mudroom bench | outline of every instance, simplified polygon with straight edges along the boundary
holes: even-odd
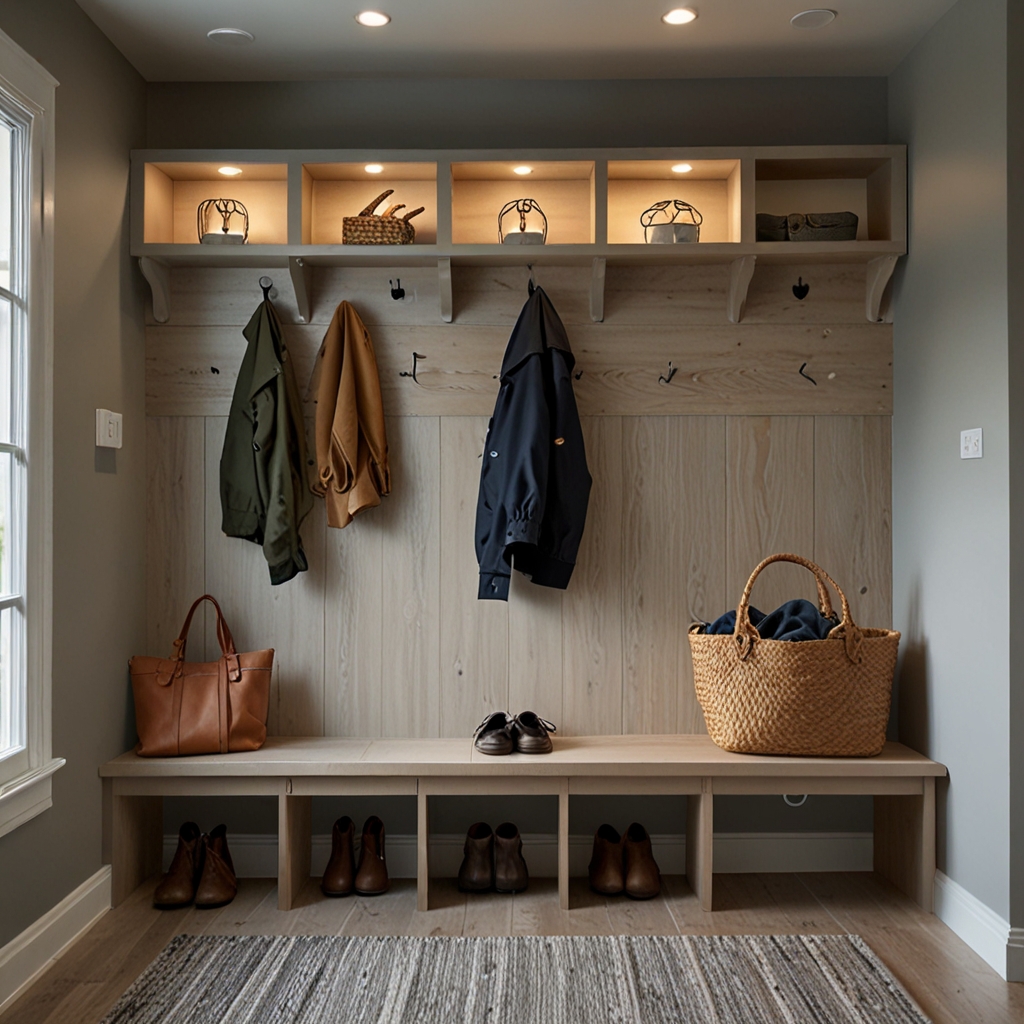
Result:
[[[704,910],[712,909],[714,795],[851,794],[874,796],[874,868],[930,912],[935,865],[935,778],[945,776],[946,768],[900,744],[889,742],[880,756],[867,759],[798,758],[737,755],[721,750],[705,735],[558,737],[551,755],[489,757],[476,751],[469,739],[360,739],[273,737],[257,752],[175,758],[142,758],[128,752],[102,766],[104,805],[104,860],[112,866],[112,903],[118,905],[143,881],[160,870],[163,796],[277,796],[279,803],[279,907],[290,910],[301,885],[310,877],[312,796],[416,795],[418,804],[417,909],[429,909],[429,809],[431,796],[484,795],[558,795],[558,889],[561,908],[569,908],[569,801],[573,795],[687,795],[686,872]]]

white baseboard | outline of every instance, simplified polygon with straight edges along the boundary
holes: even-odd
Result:
[[[872,871],[872,833],[727,833],[714,836],[714,857],[716,872],[725,873],[815,871]],[[277,877],[277,835],[240,834],[228,837],[230,850],[238,877]],[[557,873],[557,838],[552,834],[523,834],[524,854],[533,877],[555,877]],[[434,834],[430,844],[431,871],[439,876],[456,876],[462,858],[464,835]],[[386,851],[389,873],[394,878],[416,877],[416,835],[387,835]],[[652,835],[652,844],[655,857],[663,874],[685,873],[685,835]],[[573,834],[570,838],[570,873],[575,876],[586,876],[592,845],[592,836]],[[330,835],[324,834],[312,837],[312,874],[320,876],[330,856]],[[164,869],[168,868],[178,837],[166,835],[163,848]]]
[[[1004,980],[1024,981],[1024,929],[1011,929],[1008,922],[967,890],[940,871],[936,871],[934,890],[934,909],[936,916],[995,970]]]
[[[68,948],[111,907],[111,868],[104,866],[0,950],[0,1015]]]

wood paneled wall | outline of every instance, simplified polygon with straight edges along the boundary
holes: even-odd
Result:
[[[285,586],[271,588],[260,548],[220,533],[218,468],[228,406],[244,344],[240,331],[259,299],[258,270],[176,270],[172,275],[172,320],[147,328],[149,644],[155,654],[169,649],[190,600],[206,590],[220,599],[240,647],[276,647],[271,726],[274,733],[379,736],[467,735],[491,709],[533,710],[556,721],[562,734],[704,731],[693,691],[686,627],[735,606],[748,574],[761,556],[789,549],[814,557],[845,587],[858,622],[879,627],[891,623],[890,460],[891,326],[864,324],[862,267],[768,267],[756,271],[743,325],[725,322],[726,267],[609,268],[605,324],[591,324],[587,310],[589,275],[583,268],[540,268],[536,274],[565,320],[582,375],[577,387],[594,487],[577,570],[566,593],[535,587],[514,573],[509,604],[478,601],[473,529],[482,448],[505,342],[527,292],[525,270],[455,268],[455,324],[438,323],[436,271],[319,269],[314,277],[315,324],[286,327],[302,388],[326,324],[341,298],[355,302],[375,339],[388,418],[394,493],[343,531],[328,530],[320,502],[301,529],[311,569]],[[773,565],[755,589],[754,602],[765,611],[789,597],[815,594],[808,573]],[[276,302],[285,322],[296,320],[282,269],[270,272],[282,287]],[[215,656],[209,620],[196,628],[191,652]],[[397,373],[410,367],[412,350],[425,354],[417,384]],[[812,284],[809,298],[798,303],[790,288],[799,275]],[[388,279],[399,275],[408,300],[392,301]],[[670,385],[657,382],[670,360],[678,369]]]

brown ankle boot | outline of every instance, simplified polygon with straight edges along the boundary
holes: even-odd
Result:
[[[458,873],[458,890],[464,892],[489,892],[494,886],[494,835],[489,825],[480,822],[472,825],[468,831],[464,847],[464,857]]]
[[[207,836],[203,837],[205,841],[205,854],[203,868],[199,884],[196,890],[195,905],[202,908],[212,908],[222,906],[232,901],[237,892],[238,885],[226,839],[226,825],[220,824]]]
[[[378,816],[371,816],[364,824],[358,866],[354,881],[354,891],[361,895],[381,895],[389,889],[389,883],[385,855],[385,831],[383,821]]]
[[[636,822],[629,826],[625,838],[625,892],[631,898],[641,900],[654,898],[660,891],[660,873],[653,856],[650,838],[644,827]]]
[[[624,888],[624,873],[623,866],[624,852],[622,838],[610,824],[602,824],[595,834],[592,855],[588,870],[590,886],[594,891],[606,895],[616,895],[622,893]]]
[[[154,906],[161,908],[172,908],[190,905],[194,900],[203,865],[203,856],[204,850],[198,825],[191,821],[183,824],[180,828],[177,848],[168,872],[157,887],[153,897]]]
[[[355,875],[354,848],[354,823],[350,817],[344,816],[335,822],[332,831],[332,850],[329,862],[322,878],[321,889],[326,896],[336,897],[349,895],[353,892]]]
[[[495,891],[505,893],[516,893],[524,891],[528,885],[528,869],[522,854],[522,841],[518,828],[512,823],[507,822],[498,826],[494,833],[494,883]]]

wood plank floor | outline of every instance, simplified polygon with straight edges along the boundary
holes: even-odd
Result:
[[[103,918],[0,1018],[0,1024],[95,1024],[173,936],[180,933],[220,935],[273,934],[363,935],[624,934],[831,934],[851,932],[863,937],[936,1024],[1009,1024],[1024,1021],[1024,985],[1007,984],[934,916],[926,914],[877,875],[849,874],[716,875],[715,882],[716,911],[703,912],[684,878],[666,876],[661,897],[647,902],[601,897],[590,892],[584,879],[572,879],[569,912],[559,910],[554,879],[533,879],[528,892],[515,896],[459,894],[451,880],[432,882],[431,911],[417,914],[415,882],[397,879],[387,896],[325,900],[312,881],[299,896],[297,910],[279,912],[274,880],[242,880],[238,896],[229,906],[215,910],[157,911],[150,906],[155,880],[140,887],[126,902]]]

